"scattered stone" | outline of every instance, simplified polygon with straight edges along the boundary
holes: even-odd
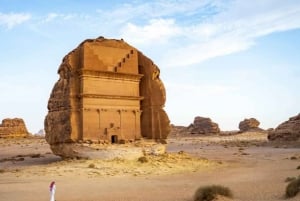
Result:
[[[300,139],[300,112],[299,114],[293,117],[289,118],[289,120],[282,123],[276,128],[272,131],[268,132],[268,139],[272,141],[299,141]]]
[[[251,119],[245,119],[239,123],[239,126],[240,132],[255,131],[262,131],[262,129],[258,127],[260,123],[257,119],[253,118],[249,118]]]
[[[218,124],[213,122],[212,121],[210,118],[207,118],[198,116],[194,118],[194,123],[189,126],[188,129],[189,130],[191,134],[215,134],[220,133],[220,130]]]
[[[27,131],[27,129],[23,120],[24,119],[18,118],[11,119],[7,118],[8,119],[3,119],[1,124],[0,125],[0,138],[6,138],[23,137],[27,137],[31,134]]]
[[[148,162],[148,158],[144,156],[140,157],[139,156],[138,161],[142,163],[147,163]]]

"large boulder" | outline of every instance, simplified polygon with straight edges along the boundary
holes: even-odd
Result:
[[[248,118],[250,119],[245,119],[239,123],[239,128],[241,132],[252,131],[256,131],[263,130],[259,128],[259,126],[260,122],[257,119],[253,118]]]
[[[269,131],[268,135],[268,139],[274,141],[272,140],[291,141],[299,141],[300,139],[300,112],[299,114],[293,117],[289,118],[289,120],[282,123],[276,128],[273,130]]]
[[[207,118],[198,116],[194,118],[194,122],[188,128],[192,134],[213,134],[220,133],[220,130],[218,124],[213,122],[212,121],[210,118]]]
[[[170,121],[164,109],[166,98],[165,88],[160,78],[160,70],[151,60],[135,48],[126,43],[124,40],[106,39],[103,36],[96,39],[89,39],[84,41],[75,49],[66,55],[58,69],[59,79],[55,84],[51,93],[48,103],[48,113],[45,119],[45,137],[51,148],[54,153],[63,157],[88,156],[92,154],[83,154],[79,152],[89,153],[95,150],[85,151],[81,145],[90,144],[115,144],[138,141],[144,138],[164,143],[170,131]]]
[[[19,118],[15,118],[11,119],[9,118],[5,118],[7,119],[3,119],[1,124],[0,125],[0,136],[1,138],[14,137],[27,137],[30,133],[28,132],[24,122],[23,119]]]

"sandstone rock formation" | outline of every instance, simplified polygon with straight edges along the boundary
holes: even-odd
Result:
[[[245,119],[239,123],[239,128],[241,132],[252,131],[254,131],[263,130],[258,127],[260,123],[257,119],[253,118],[248,118],[250,119]]]
[[[45,136],[45,132],[44,129],[40,129],[35,135],[41,136]]]
[[[174,137],[177,136],[181,136],[187,134],[189,134],[190,133],[188,129],[188,127],[184,126],[177,126],[172,124],[171,126],[171,130],[169,135]]]
[[[19,118],[9,119],[8,117],[7,119],[3,119],[1,124],[0,125],[0,136],[1,138],[14,137],[27,137],[29,134],[29,132],[28,132],[24,122],[23,119]]]
[[[194,118],[194,123],[189,126],[188,128],[192,134],[213,134],[220,133],[220,130],[218,124],[213,122],[212,121],[210,118],[207,118],[198,116]]]
[[[87,142],[94,143],[109,143],[130,142],[144,138],[159,140],[165,140],[170,132],[170,128],[168,116],[163,109],[166,99],[165,89],[160,77],[160,70],[153,62],[139,51],[122,40],[106,39],[103,36],[98,38],[86,40],[75,49],[65,56],[58,70],[60,77],[54,86],[48,104],[48,113],[45,119],[45,124],[46,140],[51,146],[52,151],[58,155],[69,155],[62,152],[63,148],[67,152],[73,152],[72,148],[75,143]]]
[[[289,120],[282,123],[276,128],[273,130],[269,131],[268,135],[268,139],[271,140],[293,141],[299,141],[300,139],[300,112],[299,114],[293,117],[289,118]]]

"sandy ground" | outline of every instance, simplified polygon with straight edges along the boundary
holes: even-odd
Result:
[[[127,160],[116,159],[112,160],[62,160],[51,153],[49,146],[44,139],[0,139],[0,201],[34,201],[49,200],[49,185],[51,181],[56,181],[56,201],[166,201],[192,201],[194,193],[198,187],[213,184],[223,185],[230,188],[235,196],[233,200],[250,201],[264,201],[285,200],[284,196],[287,177],[296,177],[300,174],[300,170],[296,168],[300,165],[300,146],[272,145],[267,143],[266,134],[262,133],[246,133],[241,135],[223,136],[202,136],[196,135],[172,136],[168,139],[167,154],[160,156],[146,156],[147,161]],[[300,201],[300,194],[288,201]]]

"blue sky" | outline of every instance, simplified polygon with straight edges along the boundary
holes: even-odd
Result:
[[[35,133],[43,127],[44,118],[47,113],[47,102],[54,83],[58,80],[57,69],[63,57],[85,39],[103,36],[107,38],[123,39],[152,59],[161,68],[161,77],[166,87],[167,95],[166,110],[172,123],[178,125],[188,125],[193,122],[195,116],[209,117],[220,126],[221,130],[237,130],[239,122],[245,118],[255,117],[260,121],[262,128],[276,127],[280,123],[300,112],[300,7],[300,1],[292,0],[255,0],[251,1],[239,0],[234,1],[216,0],[161,0],[147,1],[135,0],[131,1],[57,0],[0,0],[0,89],[1,93],[0,104],[0,119],[19,117],[24,119],[30,132]]]

